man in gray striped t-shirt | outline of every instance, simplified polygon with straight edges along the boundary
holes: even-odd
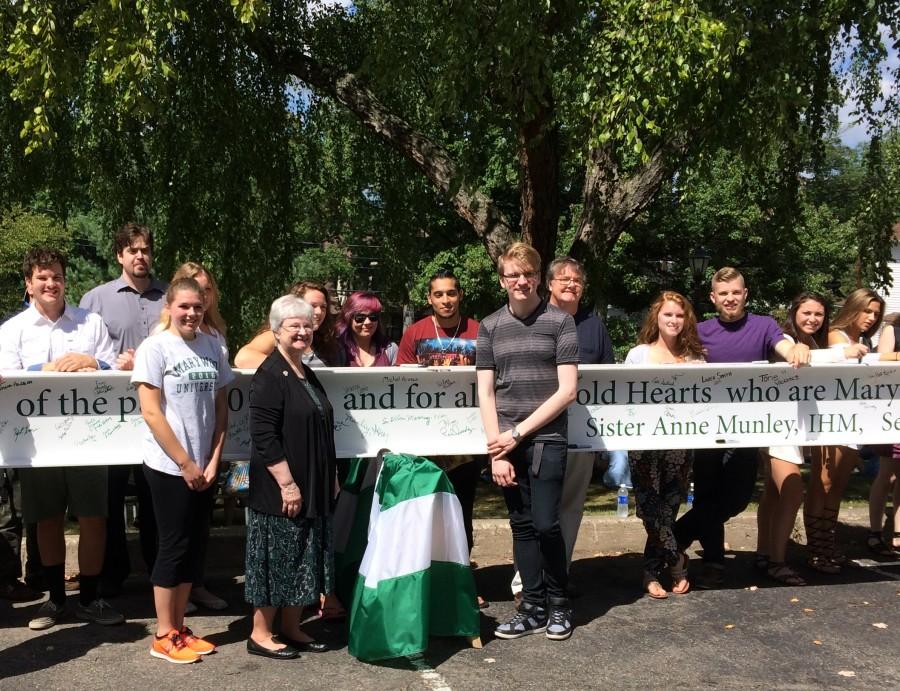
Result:
[[[508,639],[545,631],[548,638],[562,641],[572,634],[571,612],[566,594],[567,580],[566,551],[559,524],[559,510],[566,464],[567,440],[567,407],[576,397],[579,346],[573,317],[543,300],[537,292],[540,275],[540,256],[530,245],[516,242],[497,260],[501,286],[508,292],[508,304],[482,321],[477,335],[476,362],[479,403],[493,479],[503,490],[512,528],[514,556],[523,584],[523,601],[514,617],[496,628],[495,636]]]

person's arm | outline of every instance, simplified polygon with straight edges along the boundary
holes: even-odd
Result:
[[[491,369],[477,369],[476,376],[480,414],[487,441],[487,445],[492,477],[495,483],[502,487],[516,486],[514,468],[510,462],[503,458],[495,458],[490,450],[496,443],[499,433],[499,423],[496,408],[495,387],[495,371]]]
[[[809,364],[810,358],[810,350],[808,346],[799,342],[795,343],[786,338],[783,338],[775,344],[773,348],[777,354],[793,367]]]
[[[870,351],[865,344],[859,343],[851,343],[846,335],[838,330],[829,331],[828,340],[829,348],[844,346],[842,350],[845,359],[851,360],[854,359],[860,359]]]
[[[19,370],[24,369],[19,347],[19,340],[20,334],[18,329],[16,329],[14,324],[9,321],[0,326],[0,370]]]
[[[299,513],[302,505],[302,496],[299,488],[292,477],[289,466],[286,460],[267,466],[267,470],[272,476],[280,488],[282,500],[282,512],[289,517],[294,517]]]
[[[300,490],[291,474],[283,443],[282,432],[284,421],[284,398],[280,383],[267,371],[258,369],[251,384],[250,397],[250,430],[252,442],[257,453],[252,462],[260,462],[272,476],[280,488],[282,499],[282,512],[291,518],[299,513],[303,501]]]
[[[161,403],[161,392],[159,388],[143,382],[136,382],[142,415],[155,439],[162,449],[181,469],[183,479],[192,490],[199,491],[205,489],[208,485],[204,476],[195,462],[186,452],[165,417]]]
[[[255,369],[275,350],[275,342],[273,332],[268,330],[254,336],[249,343],[239,349],[234,359],[235,366],[239,368]]]
[[[215,399],[215,425],[213,434],[209,462],[202,472],[208,485],[212,485],[217,479],[222,454],[224,447],[228,419],[227,388],[223,387],[218,390]]]
[[[48,371],[65,372],[90,371],[101,369],[100,360],[88,354],[70,352],[63,355],[50,362],[44,369]]]
[[[894,353],[896,342],[894,330],[893,326],[886,326],[882,331],[877,348],[878,353],[883,354]]]
[[[553,420],[566,410],[569,405],[576,399],[577,391],[577,364],[561,364],[557,366],[558,386],[557,390],[523,421],[515,426],[523,439]],[[488,445],[488,451],[492,458],[503,458],[517,446],[519,440],[513,439],[511,429],[498,435],[493,443]]]

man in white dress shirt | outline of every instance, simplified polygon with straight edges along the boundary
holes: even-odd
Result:
[[[28,625],[36,631],[52,627],[67,612],[65,586],[65,518],[68,511],[78,517],[80,534],[79,546],[80,598],[74,609],[79,618],[106,625],[121,623],[125,619],[98,596],[97,586],[104,555],[107,509],[106,468],[98,467],[77,467],[29,468],[21,473],[24,521],[37,523],[38,542],[45,580],[51,595]],[[65,255],[53,249],[35,247],[26,254],[22,267],[30,306],[0,326],[0,370],[34,370],[72,372],[108,369],[115,363],[116,353],[102,318],[65,302]]]

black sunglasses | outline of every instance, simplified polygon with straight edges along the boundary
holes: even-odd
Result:
[[[379,320],[379,314],[375,313],[367,314],[359,313],[353,315],[353,321],[357,324],[363,324],[367,320],[373,323],[377,323]]]

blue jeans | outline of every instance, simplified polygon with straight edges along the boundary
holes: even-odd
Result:
[[[631,490],[632,486],[631,475],[627,451],[608,451],[609,465],[603,477],[603,482],[606,487],[610,489],[617,489],[622,483]]]
[[[539,462],[535,462],[536,441],[528,440],[516,447],[509,456],[514,467],[517,486],[502,488],[509,514],[515,562],[521,576],[524,601],[543,607],[547,605],[548,598],[565,599],[568,581],[566,549],[560,528],[559,513],[567,459],[566,443],[544,443]],[[539,466],[535,475],[535,465]]]

